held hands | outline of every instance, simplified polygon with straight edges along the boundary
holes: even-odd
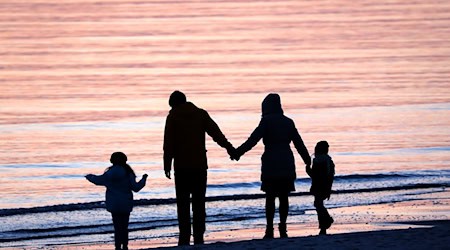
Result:
[[[231,160],[234,160],[239,161],[240,158],[242,154],[241,153],[240,154],[238,150],[231,146],[232,147],[227,148],[227,152],[229,155]],[[166,168],[164,171],[166,178],[171,179],[171,172],[170,168]],[[145,179],[147,175],[144,175]]]
[[[241,156],[241,155],[238,151],[238,150],[233,147],[231,147],[227,149],[227,153],[229,154],[231,160],[234,160],[239,161],[239,160]]]

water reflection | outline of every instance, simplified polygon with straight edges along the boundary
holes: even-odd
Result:
[[[58,186],[62,194],[71,189],[74,199],[91,200],[90,189],[75,177],[105,167],[111,152],[124,151],[137,163],[137,171],[154,171],[151,188],[165,188],[172,184],[159,180],[162,170],[162,132],[168,108],[167,98],[174,89],[181,89],[200,106],[207,109],[233,144],[240,144],[257,124],[260,118],[260,100],[270,92],[280,93],[286,114],[294,119],[308,148],[312,148],[315,142],[325,139],[330,142],[339,174],[401,170],[444,169],[448,167],[450,89],[448,85],[450,54],[448,31],[448,11],[450,3],[439,1],[416,3],[398,0],[389,2],[326,3],[287,1],[222,1],[220,5],[212,2],[167,3],[138,0],[130,2],[104,1],[100,3],[46,0],[39,2],[11,2],[0,5],[0,71],[0,163],[2,202],[1,207],[18,207],[60,202],[47,196],[50,189]],[[259,167],[262,144],[238,163],[234,163],[209,140],[207,144],[211,168],[224,171],[210,174],[210,184],[226,183],[238,178],[244,182],[259,181]],[[39,164],[66,165],[71,163],[78,167],[48,169]],[[21,178],[29,178],[26,185],[34,191],[27,196]],[[301,163],[297,158],[298,176],[304,175]],[[28,168],[9,168],[10,164],[33,166]],[[48,176],[68,176],[61,179]]]

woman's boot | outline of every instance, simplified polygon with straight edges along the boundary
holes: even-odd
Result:
[[[280,223],[278,224],[279,228],[280,238],[286,238],[288,237],[287,232],[287,228],[285,223]]]

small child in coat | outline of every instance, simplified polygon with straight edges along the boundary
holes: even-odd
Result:
[[[335,172],[335,166],[332,159],[328,154],[329,146],[326,141],[321,141],[316,144],[313,161],[312,168],[307,168],[307,174],[312,178],[312,183],[310,191],[314,196],[314,205],[316,209],[318,217],[320,231],[319,234],[321,235],[325,235],[327,230],[331,225],[334,221],[328,212],[324,205],[323,201],[330,198],[332,185],[333,183]]]
[[[132,168],[127,163],[127,156],[121,152],[116,152],[111,155],[110,161],[113,165],[106,169],[105,173],[101,175],[95,175],[89,174],[85,176],[87,180],[96,185],[104,186],[107,188],[106,193],[106,209],[111,213],[114,226],[115,249],[128,250],[128,229],[129,219],[133,206],[133,195],[132,191],[137,192],[141,190],[145,186],[148,175],[144,174],[142,178],[139,182],[136,182],[136,176]]]

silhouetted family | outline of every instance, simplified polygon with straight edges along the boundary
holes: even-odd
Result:
[[[209,135],[217,144],[226,149],[231,159],[238,161],[240,157],[250,150],[262,139],[265,147],[261,160],[261,190],[266,193],[265,210],[267,223],[264,238],[274,238],[274,228],[273,223],[275,211],[275,198],[279,198],[279,212],[280,222],[278,226],[280,238],[288,237],[286,224],[289,208],[288,194],[295,190],[296,170],[294,156],[290,146],[291,141],[306,165],[306,172],[312,178],[311,192],[314,196],[314,200],[319,222],[320,234],[324,234],[334,221],[325,207],[323,201],[330,198],[335,169],[334,164],[328,153],[329,144],[325,141],[321,141],[316,144],[311,168],[311,157],[292,119],[285,116],[281,104],[280,96],[276,94],[270,94],[262,101],[262,117],[259,124],[244,143],[235,149],[221,131],[219,127],[206,111],[187,101],[185,94],[179,91],[174,91],[169,98],[169,104],[171,108],[166,120],[164,138],[164,169],[166,177],[171,179],[172,162],[173,160],[179,233],[178,245],[189,245],[193,234],[194,244],[204,244],[206,210],[205,212],[205,199],[207,183],[207,172],[208,168],[205,141],[205,134]],[[137,192],[146,185],[147,174],[137,183],[135,173],[126,162],[127,158],[123,152],[114,152],[110,160],[113,165],[107,169],[103,175],[86,175],[87,179],[94,184],[106,186],[106,208],[112,215],[115,232],[115,249],[128,249],[128,223],[133,204],[133,196],[132,191]],[[190,203],[191,198],[193,215],[191,228]]]

